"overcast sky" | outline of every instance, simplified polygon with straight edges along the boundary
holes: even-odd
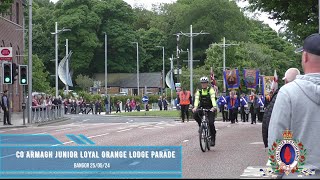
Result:
[[[150,10],[152,6],[152,4],[168,3],[172,3],[177,1],[175,0],[123,0],[132,6],[143,6],[148,9]],[[265,13],[260,13],[262,14],[258,16],[259,20],[263,21],[268,24],[273,29],[277,31],[280,29],[280,26],[277,26],[275,23],[275,21],[268,19],[268,15]],[[246,6],[246,2],[240,2],[237,4],[241,7],[242,7]],[[59,0],[50,0],[53,2],[57,2]],[[252,14],[247,14],[250,16],[252,16]]]

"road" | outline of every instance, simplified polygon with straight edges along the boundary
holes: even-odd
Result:
[[[77,145],[65,136],[68,134],[83,134],[89,138],[98,145],[105,146],[165,146],[182,146],[183,152],[183,178],[240,178],[246,168],[253,166],[266,166],[267,157],[267,153],[262,142],[261,131],[261,124],[240,123],[232,124],[225,122],[217,121],[216,124],[217,135],[216,146],[209,151],[203,153],[200,149],[199,144],[197,123],[193,121],[182,123],[173,119],[165,118],[153,118],[125,117],[98,115],[68,115],[70,120],[49,125],[37,127],[17,128],[0,130],[0,134],[51,134],[66,145]]]

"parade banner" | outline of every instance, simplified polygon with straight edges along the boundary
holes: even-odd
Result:
[[[82,135],[67,134],[66,136],[79,146],[66,146],[56,138],[50,135],[27,135],[23,134],[17,135],[4,134],[0,136],[0,177],[3,178],[93,178],[182,178],[182,146],[98,146],[86,136]]]
[[[226,84],[226,87],[229,89],[238,89],[240,85],[240,80],[239,71],[238,69],[235,69],[231,70],[225,70],[224,73],[224,80]]]
[[[243,70],[244,77],[244,81],[245,85],[247,88],[248,89],[256,89],[257,85],[259,82],[259,71],[254,69],[247,69]]]
[[[272,90],[272,83],[274,79],[274,76],[264,76],[262,79],[262,94],[265,98],[266,96],[266,95],[270,94],[270,93]]]

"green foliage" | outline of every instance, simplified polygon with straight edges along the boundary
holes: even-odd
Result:
[[[241,0],[244,1],[248,1],[250,4],[249,8],[253,11],[258,10],[268,12],[271,19],[274,19],[278,21],[278,23],[282,23],[286,25],[287,29],[286,36],[292,40],[296,43],[300,44],[304,38],[311,34],[318,32],[318,1],[313,0],[297,1],[290,1],[268,0]]]
[[[93,86],[93,78],[92,80],[89,76],[85,75],[84,76],[81,74],[79,74],[76,79],[75,82],[76,80],[77,85],[83,89],[84,90],[88,90],[88,88]]]
[[[42,61],[37,55],[33,55],[32,58],[32,83],[33,91],[42,92],[50,92],[50,85],[48,81],[48,77],[49,73],[46,70]]]
[[[13,1],[14,0],[1,0],[0,7],[0,14],[4,14],[7,13],[8,10],[11,5],[12,5]]]
[[[162,71],[162,49],[155,46],[165,46],[165,66],[168,71],[170,64],[167,58],[176,53],[177,39],[173,34],[180,32],[190,32],[190,25],[193,25],[193,32],[208,32],[209,34],[193,37],[193,60],[200,59],[200,63],[194,63],[194,75],[193,82],[194,92],[199,86],[199,77],[204,76],[210,77],[210,67],[213,67],[218,80],[219,90],[222,86],[222,64],[223,52],[220,46],[209,46],[214,43],[222,43],[221,38],[226,37],[227,43],[241,44],[237,46],[231,46],[226,49],[226,67],[239,68],[242,75],[242,68],[258,68],[266,75],[272,75],[275,69],[280,78],[289,67],[299,67],[299,57],[293,53],[294,47],[289,42],[266,25],[258,21],[250,19],[244,15],[234,1],[224,0],[180,0],[172,4],[163,4],[159,6],[154,6],[152,12],[142,8],[132,9],[124,0],[59,0],[55,5],[48,0],[34,0],[33,13],[33,50],[43,62],[49,72],[55,74],[54,62],[49,60],[54,59],[55,46],[55,38],[50,32],[54,32],[55,22],[58,22],[58,29],[68,28],[72,31],[59,33],[59,60],[65,55],[64,45],[65,39],[69,39],[69,49],[73,51],[70,68],[73,72],[73,78],[78,86],[74,88],[84,90],[93,85],[93,80],[89,78],[95,73],[103,73],[105,61],[105,46],[104,31],[107,35],[108,73],[136,72],[136,45],[129,42],[139,42],[139,54],[140,72],[157,72]],[[298,22],[302,22],[301,17],[307,13],[312,14],[313,10],[309,13],[306,9],[299,11],[291,11],[309,6],[315,2],[283,2],[272,0],[249,0],[252,9],[261,9],[267,11],[275,10],[277,19],[291,20],[291,15],[295,13],[299,15],[298,19],[290,21],[288,25],[292,37],[304,34],[300,32],[303,28],[298,27]],[[183,71],[180,77],[182,85],[189,89],[190,83],[189,70],[185,68],[187,64],[181,61],[187,59],[187,53],[180,54],[180,63]],[[181,36],[179,40],[179,48],[185,50],[189,47],[189,38]],[[149,96],[151,102],[156,102],[158,98]],[[170,102],[170,89],[166,95]],[[281,12],[289,12],[289,16],[281,14]],[[83,95],[90,99],[94,99],[88,94]],[[302,7],[294,7],[299,4]],[[312,16],[310,20],[317,18]],[[173,93],[174,99],[177,93]],[[313,26],[314,22],[309,22]],[[175,66],[178,61],[174,61]],[[115,97],[120,99],[125,97]]]

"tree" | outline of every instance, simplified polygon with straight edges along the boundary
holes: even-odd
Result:
[[[42,60],[36,55],[33,55],[32,58],[32,83],[33,91],[43,92],[47,92],[50,91],[50,84],[48,80],[48,77],[49,73],[47,72]]]
[[[79,74],[76,79],[76,81],[75,79],[77,85],[84,90],[88,90],[88,88],[93,86],[93,78],[92,80],[89,76],[85,75],[84,76],[81,74]]]
[[[241,0],[244,1],[248,1],[250,4],[248,8],[252,11],[258,10],[269,13],[271,19],[277,20],[278,23],[284,23],[287,28],[287,35],[296,43],[300,44],[301,40],[305,39],[309,35],[318,32],[318,0],[290,1],[268,0]]]
[[[1,0],[0,5],[0,14],[1,14],[7,13],[7,9],[8,10],[11,5],[12,7],[13,0]]]

